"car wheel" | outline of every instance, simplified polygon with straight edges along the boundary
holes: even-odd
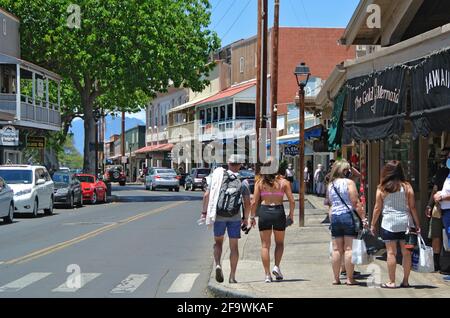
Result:
[[[175,189],[175,192],[179,192],[180,190],[179,186],[178,188],[177,186]]]
[[[80,192],[80,197],[77,205],[78,207],[82,207],[84,203],[83,201],[83,197],[81,193]]]
[[[14,205],[12,201],[9,208],[9,211],[8,216],[7,216],[3,219],[5,223],[9,224],[12,223],[13,223],[14,219]]]
[[[52,215],[53,213],[53,204],[54,204],[53,200],[54,200],[52,195],[50,202],[50,205],[48,209],[44,209],[44,210],[45,215]]]
[[[74,195],[72,194],[70,195],[69,208],[72,209],[74,208]]]
[[[97,196],[96,192],[94,192],[92,198],[91,202],[92,204],[96,204],[97,202]]]
[[[33,218],[37,218],[38,214],[38,199],[36,198],[34,202],[32,216]]]

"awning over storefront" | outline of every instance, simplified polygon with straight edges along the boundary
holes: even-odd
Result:
[[[218,102],[228,98],[234,97],[236,95],[256,85],[256,81],[251,81],[245,83],[232,86],[206,99],[197,104],[197,106],[203,105],[205,104]]]
[[[174,145],[172,144],[163,144],[159,145],[147,146],[137,150],[135,153],[136,154],[143,154],[155,152],[165,152],[172,151]]]
[[[444,131],[450,131],[450,50],[447,50],[427,57],[414,63],[410,63],[412,78],[412,110],[410,117],[413,123],[413,137],[416,138],[420,135],[427,137],[431,132],[440,133]]]
[[[393,135],[402,135],[404,119],[406,115],[404,102],[405,90],[405,78],[406,70],[402,65],[379,72],[376,72],[369,75],[355,78],[348,81],[346,85],[347,89],[347,102],[348,108],[347,119],[344,125],[344,143],[349,143],[353,140],[358,141],[370,141],[383,139]]]
[[[292,134],[290,135],[282,136],[277,139],[277,144],[282,145],[298,145],[300,141],[300,137],[299,134]],[[312,138],[320,138],[322,134],[323,130],[323,126],[321,125],[318,125],[305,129],[305,140],[308,140]]]
[[[328,148],[331,152],[341,148],[343,128],[343,108],[345,100],[346,94],[346,90],[344,89],[339,92],[334,101],[334,106],[332,115],[331,126],[328,131]]]

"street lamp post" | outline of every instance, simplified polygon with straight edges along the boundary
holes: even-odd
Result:
[[[102,116],[101,110],[97,109],[95,109],[93,113],[94,114],[95,126],[95,175],[97,178],[99,173],[98,170],[98,145],[99,141],[98,134],[98,123],[100,119]]]
[[[310,75],[310,70],[308,66],[303,62],[297,66],[294,73],[296,77],[297,82],[299,89],[299,145],[299,181],[299,226],[304,227],[305,223],[305,219],[304,206],[305,200],[304,196],[305,194],[304,171],[305,143],[304,139],[305,125],[305,88],[308,82]]]

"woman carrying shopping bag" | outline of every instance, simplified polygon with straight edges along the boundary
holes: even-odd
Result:
[[[377,222],[382,212],[381,236],[386,244],[387,254],[387,261],[389,277],[389,281],[382,285],[383,288],[396,288],[395,274],[396,268],[397,242],[399,241],[403,258],[402,264],[404,272],[403,280],[400,287],[409,287],[409,277],[411,269],[411,251],[405,247],[406,232],[415,225],[416,230],[420,235],[420,224],[415,205],[414,191],[411,185],[406,181],[404,171],[399,161],[389,161],[385,166],[382,172],[381,181],[378,187],[376,197],[376,202],[373,214],[371,230],[375,235],[377,228]]]
[[[344,260],[346,272],[346,285],[358,285],[353,277],[354,273],[354,266],[352,263],[352,247],[354,238],[357,236],[357,231],[353,217],[354,209],[365,224],[367,223],[365,212],[359,200],[355,182],[347,178],[351,172],[351,168],[349,163],[344,159],[335,162],[330,175],[330,181],[328,185],[328,199],[331,206],[330,211],[331,230],[333,247],[332,258],[332,264],[334,276],[333,286],[341,284],[340,279],[340,271],[342,258]]]
[[[435,202],[440,204],[441,209],[442,213],[442,222],[444,226],[444,239],[446,239],[446,242],[444,242],[444,246],[448,249],[450,245],[450,174],[449,174],[443,185],[442,191],[437,192],[434,196]],[[447,157],[446,165],[450,170],[450,151]]]

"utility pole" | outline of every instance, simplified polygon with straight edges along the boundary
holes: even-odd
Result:
[[[121,145],[122,159],[125,158],[125,113],[123,110],[122,114],[121,131]],[[123,171],[125,174],[125,163],[122,161],[123,167],[124,170]]]
[[[267,128],[267,81],[268,67],[267,63],[268,57],[267,59],[268,47],[268,0],[263,0],[263,7],[261,13],[261,17],[262,21],[261,25],[262,29],[262,43],[261,54],[262,58],[261,77],[261,121],[262,119],[261,126],[263,128]]]
[[[275,0],[274,5],[274,23],[272,37],[273,35],[272,42],[272,61],[271,84],[271,105],[272,109],[271,116],[271,128],[276,129],[277,127],[277,105],[278,101],[277,97],[278,91],[278,58],[279,36],[279,12],[280,0]]]
[[[261,104],[260,106],[261,98],[261,51],[262,43],[261,39],[262,35],[261,19],[262,3],[263,0],[258,0],[257,28],[257,47],[256,52],[257,60],[256,83],[256,98],[255,111],[256,123],[255,127],[256,133],[256,161],[258,164],[260,163],[259,156],[260,149],[259,144],[260,135],[261,119]]]

